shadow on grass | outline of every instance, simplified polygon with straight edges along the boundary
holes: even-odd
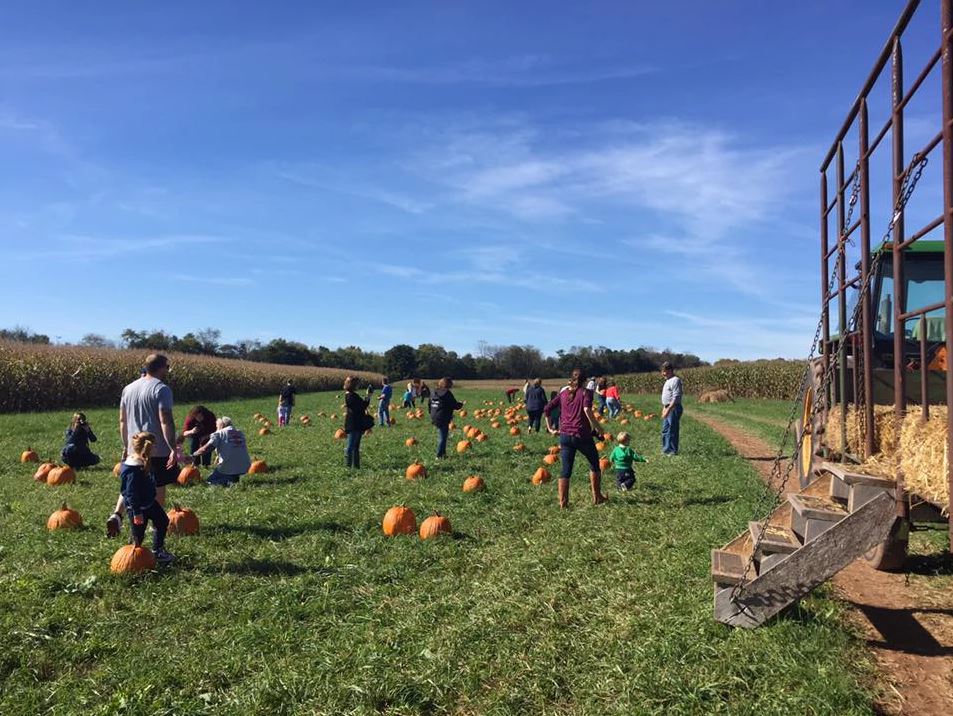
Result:
[[[279,527],[271,527],[263,525],[237,525],[225,523],[212,526],[206,531],[214,533],[218,532],[225,533],[242,533],[272,541],[281,541],[301,535],[316,532],[323,532],[338,533],[348,531],[348,527],[337,522],[329,521],[320,521],[295,526]]]
[[[704,506],[717,505],[735,501],[734,497],[722,495],[714,495],[716,496],[696,497],[690,497],[679,501],[679,505],[683,507],[699,505]]]
[[[226,564],[217,569],[211,568],[207,571],[218,573],[224,573],[247,576],[296,576],[308,572],[326,573],[330,574],[333,570],[325,568],[319,568],[311,570],[296,564],[286,561],[247,559],[240,562]]]
[[[953,553],[945,551],[943,552],[926,555],[917,555],[909,556],[905,564],[904,569],[906,573],[928,576],[948,576],[953,575]]]
[[[301,481],[305,478],[299,475],[284,477],[261,477],[255,475],[251,476],[244,476],[241,484],[246,487],[275,486],[280,486],[291,485]]]

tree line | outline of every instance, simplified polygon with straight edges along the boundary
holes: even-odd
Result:
[[[447,375],[457,378],[482,379],[519,379],[537,377],[549,378],[565,376],[575,367],[581,367],[590,375],[609,375],[655,371],[667,360],[679,369],[708,365],[696,355],[644,347],[632,349],[614,349],[601,346],[574,346],[547,356],[532,345],[492,345],[481,340],[475,353],[460,354],[436,344],[426,343],[415,346],[398,344],[383,352],[369,351],[354,345],[332,349],[323,345],[314,346],[278,338],[265,343],[249,339],[223,344],[219,329],[207,328],[180,336],[161,330],[137,330],[129,328],[123,331],[118,342],[94,333],[86,334],[79,343],[84,346],[141,349],[187,353],[261,362],[358,370],[385,374],[395,380],[418,376],[436,377]],[[19,328],[0,332],[2,338],[49,343],[49,338]]]

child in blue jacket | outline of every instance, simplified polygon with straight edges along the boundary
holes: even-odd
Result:
[[[148,432],[138,432],[131,438],[132,454],[123,462],[120,470],[121,492],[130,521],[130,528],[134,544],[140,546],[144,538],[147,522],[152,521],[154,530],[153,537],[153,553],[158,563],[168,563],[176,558],[165,550],[164,542],[170,519],[156,499],[156,483],[148,468],[156,440],[155,435]]]

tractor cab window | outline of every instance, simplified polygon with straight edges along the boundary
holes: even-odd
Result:
[[[944,284],[942,254],[927,254],[922,256],[909,256],[904,264],[906,303],[906,311],[913,310],[944,301]],[[887,262],[881,277],[877,299],[875,331],[881,334],[893,335],[895,291],[891,265]],[[944,310],[940,308],[926,314],[925,319],[913,318],[905,322],[904,330],[905,338],[918,341],[925,324],[927,334],[927,339],[931,342],[941,342],[945,340]]]

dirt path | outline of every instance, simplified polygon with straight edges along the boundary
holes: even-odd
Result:
[[[862,631],[888,686],[878,704],[880,711],[887,714],[948,715],[953,713],[953,594],[938,594],[908,581],[909,574],[877,572],[869,567],[859,559],[837,575],[832,581],[842,599],[854,606],[851,619]],[[729,441],[741,456],[745,457],[766,481],[770,481],[775,450],[762,440],[708,416],[695,414],[694,418],[714,429]]]

